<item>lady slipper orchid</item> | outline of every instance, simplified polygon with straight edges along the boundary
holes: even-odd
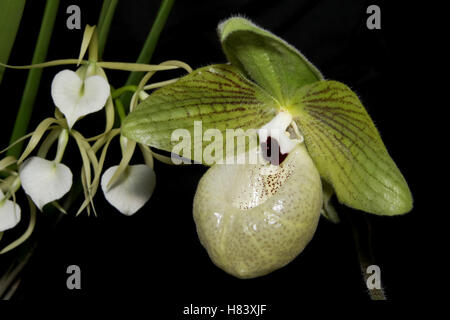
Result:
[[[21,218],[21,210],[19,205],[10,200],[5,199],[4,193],[0,189],[0,232],[10,229],[16,226],[19,222]]]
[[[150,198],[154,190],[156,182],[156,178],[153,169],[143,164],[137,165],[129,165],[118,179],[109,187],[108,184],[119,166],[112,166],[104,172],[101,181],[101,186],[107,201],[124,215],[130,216],[137,212]]]
[[[31,157],[25,161],[20,167],[19,172],[21,183],[25,193],[29,195],[38,208],[42,211],[44,205],[61,198],[69,191],[72,185],[72,174],[70,169],[65,165],[55,161],[51,161],[38,157]]]
[[[217,27],[223,51],[230,63],[207,66],[196,70],[172,84],[154,92],[129,114],[122,127],[122,134],[132,140],[171,152],[174,146],[171,133],[175,128],[181,128],[198,137],[203,132],[195,132],[195,123],[201,121],[203,130],[216,129],[224,136],[229,129],[258,129],[260,145],[275,137],[266,132],[269,127],[281,131],[277,140],[281,153],[288,156],[274,168],[266,165],[252,165],[214,164],[201,179],[194,201],[194,216],[200,240],[214,263],[229,273],[242,278],[261,276],[285,265],[301,252],[314,233],[321,207],[326,208],[330,193],[335,193],[339,202],[355,209],[378,215],[390,216],[404,214],[412,209],[412,195],[402,174],[390,156],[373,122],[356,94],[346,85],[336,81],[325,80],[319,70],[296,49],[270,32],[241,17],[235,17],[224,21]],[[197,148],[203,150],[209,145],[196,143],[194,138],[190,152],[182,155],[189,158]],[[224,148],[229,158],[242,149],[238,146]],[[293,141],[288,129],[289,123],[300,141]]]
[[[79,76],[84,72],[76,72],[69,70],[61,70],[54,78],[51,87],[51,93],[54,103],[64,115],[67,120],[69,128],[72,128],[75,122],[81,117],[100,110],[104,107],[110,94],[110,87],[107,80],[103,77],[99,75],[88,75],[84,78]]]

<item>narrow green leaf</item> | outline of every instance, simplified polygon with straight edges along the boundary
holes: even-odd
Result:
[[[242,76],[234,66],[228,65],[212,65],[198,69],[174,83],[158,90],[153,93],[130,113],[123,123],[122,130],[123,135],[138,142],[171,152],[173,147],[180,141],[171,141],[172,131],[181,128],[187,129],[193,139],[191,146],[191,156],[182,155],[189,159],[194,159],[195,147],[203,149],[212,142],[206,141],[199,145],[201,138],[194,131],[194,121],[202,121],[201,136],[208,129],[218,129],[222,135],[222,141],[226,142],[225,135],[226,129],[257,129],[268,122],[275,116],[278,106],[275,100],[264,92],[257,86]],[[224,151],[223,155],[227,156],[231,154]]]
[[[153,54],[159,39],[161,33],[164,27],[168,17],[174,4],[175,0],[162,0],[155,19],[151,28],[148,34],[145,42],[142,48],[138,58],[136,62],[145,64],[149,63]],[[126,85],[137,85],[144,74],[141,72],[134,72],[130,74],[127,80]],[[127,107],[131,98],[131,94],[124,94],[121,99],[124,105]]]
[[[0,3],[0,62],[7,63],[11,50],[13,46],[20,23],[22,16],[25,3],[25,0],[2,0]],[[4,72],[4,67],[0,65],[0,85],[2,80]]]
[[[98,32],[98,58],[101,59],[109,32],[112,21],[117,4],[119,0],[104,0],[100,14],[97,26]]]
[[[12,134],[9,142],[12,143],[21,137],[26,134],[29,122],[31,118],[35,100],[38,90],[42,73],[42,69],[33,69],[29,71],[20,106],[17,114],[15,123]],[[32,64],[40,63],[44,61],[47,54],[47,50],[49,45],[59,5],[59,0],[47,0],[38,37],[32,60]],[[22,143],[20,143],[8,151],[8,155],[19,157],[22,147]]]
[[[304,135],[307,148],[317,167],[322,177],[333,186],[339,201],[353,208],[380,215],[394,215],[406,213],[412,209],[412,196],[404,178],[388,153],[374,124],[355,93],[344,84],[334,81],[321,81],[298,89],[297,97],[293,101],[293,108],[294,118]]]
[[[218,31],[222,47],[229,61],[243,72],[248,77],[252,79],[276,98],[284,105],[289,102],[289,98],[293,96],[298,88],[304,85],[315,82],[323,78],[320,72],[296,49],[283,40],[243,18],[235,17],[222,22],[218,27]]]

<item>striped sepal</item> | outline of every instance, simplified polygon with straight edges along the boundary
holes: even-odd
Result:
[[[194,156],[194,152],[201,139],[194,130],[194,121],[201,121],[202,127],[201,136],[208,128],[217,129],[222,133],[225,144],[225,129],[257,129],[272,119],[276,114],[278,107],[274,99],[264,92],[257,86],[243,77],[234,66],[224,65],[212,65],[198,69],[171,85],[162,88],[154,92],[133,111],[128,116],[122,125],[122,133],[127,137],[138,142],[171,152],[180,141],[171,141],[172,132],[177,129],[187,129],[192,137],[191,150],[191,156],[186,158],[197,160]],[[202,150],[212,141],[202,141]],[[230,152],[227,153],[224,145],[223,155],[228,157]],[[227,151],[235,152],[236,148]]]
[[[295,118],[305,137],[306,146],[316,165],[322,177],[332,185],[340,202],[357,209],[380,215],[393,215],[407,213],[412,207],[412,196],[404,178],[387,151],[374,124],[355,93],[344,84],[333,81],[321,81],[301,88],[293,102],[296,110]]]
[[[253,80],[265,90],[283,104],[295,94],[296,90],[300,87],[323,79],[321,73],[296,49],[285,41],[268,31],[261,28],[244,18],[240,17],[233,17],[221,23],[218,27],[218,31],[223,50],[226,55],[228,60],[242,71],[244,75]]]

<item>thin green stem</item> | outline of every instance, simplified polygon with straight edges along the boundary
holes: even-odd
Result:
[[[98,34],[97,30],[94,30],[94,32],[91,41],[89,45],[88,53],[89,61],[97,62],[99,57],[98,54]]]
[[[115,99],[115,104],[117,112],[119,116],[121,122],[123,122],[126,116],[125,109],[123,104],[120,99]]]
[[[99,19],[97,26],[98,32],[98,58],[101,59],[109,32],[111,23],[113,18],[114,14],[118,1],[119,0],[104,0]]]
[[[372,240],[371,227],[370,222],[364,213],[364,217],[360,217],[356,218],[354,215],[348,214],[346,215],[352,229],[353,236],[360,266],[363,277],[364,283],[367,284],[368,277],[367,270],[370,265],[375,265],[375,261],[372,248]],[[371,300],[386,300],[385,293],[382,284],[380,288],[367,289]]]
[[[42,69],[32,69],[29,72],[22,98],[10,141],[12,143],[21,137],[26,134],[33,109],[35,100],[39,86],[42,73]],[[59,5],[59,0],[47,0],[46,5],[38,38],[32,60],[32,64],[43,62],[45,60],[57,12]],[[8,151],[8,154],[18,158],[21,152],[24,143],[19,143]]]
[[[135,85],[126,85],[128,86],[124,86],[117,89],[112,92],[112,98],[115,99],[119,97],[126,92],[134,92],[137,90],[137,86]]]
[[[149,63],[153,54],[163,28],[165,24],[173,6],[175,0],[163,0],[158,11],[156,18],[148,35],[143,47],[137,60],[137,63]],[[127,80],[126,85],[137,85],[139,81],[143,74],[142,72],[132,72]],[[128,105],[131,97],[130,93],[123,95],[121,100],[124,105]]]
[[[63,157],[68,141],[69,137],[67,128],[66,130],[65,128],[60,134],[58,139],[58,143],[57,150],[55,158],[55,163],[60,163]]]

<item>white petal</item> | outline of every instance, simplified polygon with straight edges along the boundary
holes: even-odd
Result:
[[[129,216],[134,214],[136,212],[150,199],[156,184],[156,179],[154,171],[148,166],[142,164],[129,166],[123,175],[108,189],[107,187],[108,183],[114,174],[118,166],[114,166],[105,171],[101,180],[101,186],[107,201],[122,213]]]
[[[83,81],[78,75],[78,74],[70,70],[62,70],[54,77],[51,88],[51,94],[55,104],[65,116],[68,122],[69,128],[81,117],[88,114],[101,110],[104,106],[110,94],[110,88],[106,79],[98,75],[88,77]]]
[[[21,211],[20,207],[11,200],[7,200],[2,203],[4,195],[0,190],[0,232],[10,229],[16,226],[19,222],[21,218]]]
[[[72,174],[69,168],[65,165],[37,157],[31,157],[24,162],[20,167],[19,173],[22,186],[26,193],[30,196],[37,207],[41,210],[45,204],[61,198],[70,190],[72,183]]]
[[[261,143],[262,142],[266,141],[268,136],[273,136],[285,132],[289,125],[292,121],[292,117],[289,112],[280,111],[273,119],[259,129],[258,132]]]
[[[281,136],[280,134],[279,145],[281,154],[286,154],[291,152],[297,144],[302,142],[301,140],[297,139],[292,139],[286,134],[282,134]]]

